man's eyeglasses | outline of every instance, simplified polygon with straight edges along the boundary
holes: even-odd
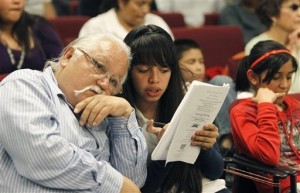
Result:
[[[298,10],[300,6],[299,4],[296,4],[294,3],[289,6],[287,7],[289,8],[294,12],[298,11]]]
[[[96,74],[100,75],[102,79],[103,78],[108,78],[109,82],[109,87],[111,94],[115,95],[120,93],[122,88],[121,89],[121,84],[119,80],[111,76],[111,75],[107,70],[106,66],[103,64],[99,62],[88,54],[88,53],[84,51],[80,48],[76,48],[85,55],[90,61],[93,65],[93,69],[95,69]]]

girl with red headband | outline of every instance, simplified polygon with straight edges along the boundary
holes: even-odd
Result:
[[[287,95],[293,83],[293,75],[297,70],[298,66],[296,60],[283,45],[271,40],[258,42],[252,49],[249,55],[244,58],[241,62],[238,71],[236,83],[236,91],[249,91],[251,88],[254,94],[252,98],[243,99],[232,108],[230,114],[230,119],[232,126],[232,134],[238,152],[244,154],[249,155],[253,158],[267,164],[276,166],[278,165],[285,166],[298,171],[297,182],[300,182],[300,103],[291,97]],[[259,193],[273,192],[271,186],[255,183]],[[290,186],[289,179],[280,181],[282,192],[287,192]],[[297,187],[300,188],[300,183]]]

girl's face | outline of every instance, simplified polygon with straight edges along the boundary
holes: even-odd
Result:
[[[278,27],[289,33],[290,33],[299,28],[300,28],[300,6],[300,1],[298,0],[288,0],[283,2],[281,7],[279,16],[273,18],[275,22],[274,23],[274,27]]]
[[[183,52],[182,55],[181,59],[179,61],[179,65],[185,82],[190,82],[194,80],[196,80],[203,81],[205,76],[205,69],[204,58],[201,50],[199,49],[194,49],[194,48]]]
[[[124,0],[119,0],[120,13],[121,12],[122,12],[122,16],[124,21],[130,26],[132,26],[134,27],[142,25],[144,22],[145,16],[150,10],[152,2],[152,0],[130,0],[127,2]]]
[[[171,75],[171,69],[169,68],[159,66],[159,65],[155,66],[151,66],[144,64],[140,65],[134,66],[131,72],[132,80],[135,89],[137,93],[137,103],[149,103],[158,102],[163,94],[167,88]]]
[[[284,64],[279,70],[278,72],[274,74],[273,78],[271,79],[270,83],[262,82],[262,80],[266,77],[267,71],[267,70],[263,72],[259,79],[258,83],[256,86],[256,91],[261,87],[270,89],[271,90],[276,93],[285,93],[287,94],[292,84],[292,76],[294,72],[293,65],[291,60],[290,60]],[[279,104],[282,103],[283,99],[283,97],[279,98],[275,101],[275,104]]]
[[[23,11],[24,5],[24,0],[0,0],[0,17],[4,22],[5,23],[12,23],[12,24],[18,21],[19,20],[21,15]]]

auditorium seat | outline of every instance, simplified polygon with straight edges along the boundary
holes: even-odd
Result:
[[[244,50],[243,34],[240,28],[236,26],[225,26],[213,25],[211,26],[204,26],[197,28],[173,28],[171,29],[174,35],[175,39],[185,38],[189,38],[195,40],[202,48],[205,59],[205,63],[208,74],[210,70],[215,71],[213,70],[217,71],[208,76],[208,78],[213,78],[210,77],[218,74],[222,74],[222,67],[225,72],[226,63],[228,59],[235,54],[240,52]]]
[[[78,37],[79,32],[84,23],[91,17],[87,16],[81,16],[77,15],[79,16],[61,16],[56,18],[50,19],[49,20],[49,21],[57,32],[61,39],[64,45],[66,45]]]
[[[180,13],[178,12],[174,12],[170,13],[155,11],[151,11],[151,13],[158,15],[164,19],[165,21],[169,26],[171,28],[185,27],[186,25],[184,20],[184,16]]]
[[[217,13],[206,13],[204,16],[204,25],[219,25],[219,15],[221,14]]]

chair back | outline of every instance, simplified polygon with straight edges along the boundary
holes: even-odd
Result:
[[[184,38],[189,38],[194,40],[201,46],[205,59],[205,64],[207,69],[214,67],[219,66],[225,67],[228,58],[235,54],[244,50],[243,34],[240,28],[236,26],[204,26],[197,28],[175,28],[171,29],[174,35],[175,39]]]
[[[9,73],[3,73],[5,74],[0,74],[0,81],[4,79],[8,74],[9,76]]]
[[[78,37],[79,33],[80,30],[84,23],[87,22],[90,17],[88,16],[60,16],[60,17],[49,19],[49,21],[52,25],[60,37],[62,41],[63,44],[66,45]]]
[[[156,11],[152,11],[150,12],[159,16],[167,23],[170,28],[186,27],[186,25],[185,23],[183,14],[182,14],[178,12],[174,12],[168,13]]]
[[[220,14],[218,13],[207,13],[205,14],[204,15],[204,25],[219,25],[219,20]]]

